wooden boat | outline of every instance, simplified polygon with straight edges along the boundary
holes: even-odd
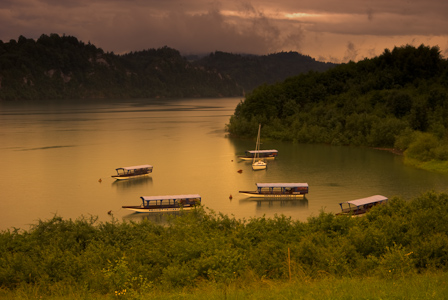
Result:
[[[145,176],[149,176],[149,175],[153,170],[153,166],[151,165],[137,165],[139,166],[124,167],[118,168],[116,169],[117,173],[117,175],[112,175],[111,177],[116,179],[119,180],[125,180],[135,178],[140,178]]]
[[[240,191],[238,192],[251,197],[259,197],[272,199],[273,198],[303,198],[305,194],[307,194],[309,190],[307,183],[256,183],[257,190],[253,191]]]
[[[252,165],[252,169],[255,170],[262,170],[267,168],[267,164],[263,159],[259,158],[259,152],[258,152],[260,149],[260,140],[261,124],[259,124],[256,146],[256,152],[253,159]]]
[[[260,158],[266,160],[271,160],[275,159],[278,155],[278,150],[273,149],[271,150],[249,150],[245,151],[245,155],[243,156],[238,156],[239,159],[244,160],[250,160],[252,161],[256,155]]]
[[[137,212],[141,213],[143,212],[147,213],[162,212],[173,212],[183,210],[189,210],[193,208],[201,203],[201,196],[197,194],[188,194],[186,195],[176,195],[154,196],[144,196],[140,197],[142,200],[142,204],[138,206],[122,206],[122,208],[128,209]]]
[[[374,206],[376,205],[383,204],[387,203],[388,199],[387,197],[380,195],[375,195],[370,197],[339,203],[342,211],[336,215],[359,215],[364,214]]]

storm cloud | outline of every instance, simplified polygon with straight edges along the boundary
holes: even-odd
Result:
[[[204,54],[216,51],[237,53],[266,54],[283,51],[296,51],[323,61],[341,62],[354,61],[381,54],[385,49],[408,44],[415,45],[439,46],[443,55],[448,55],[448,2],[444,0],[343,0],[339,1],[321,0],[236,1],[172,0],[76,0],[70,1],[48,0],[0,0],[0,39],[5,42],[23,35],[27,38],[37,39],[40,35],[54,33],[74,36],[84,42],[90,42],[106,51],[113,52],[117,54],[167,46],[177,49],[183,54]]]

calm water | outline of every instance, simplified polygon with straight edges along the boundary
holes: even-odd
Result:
[[[26,229],[37,221],[51,218],[56,214],[65,218],[76,219],[81,216],[97,216],[102,221],[111,220],[110,209],[117,220],[139,220],[143,218],[158,220],[159,216],[144,214],[132,214],[120,206],[139,204],[141,196],[200,193],[203,205],[214,211],[234,216],[241,219],[282,214],[304,221],[310,216],[317,216],[322,209],[328,212],[339,212],[339,202],[379,194],[391,197],[398,194],[408,199],[427,190],[448,191],[448,176],[419,170],[403,165],[401,157],[385,152],[364,148],[338,147],[322,145],[308,145],[274,142],[263,142],[262,149],[279,149],[279,160],[268,162],[268,170],[252,172],[250,162],[238,161],[236,156],[255,146],[255,140],[230,139],[225,136],[224,128],[241,98],[158,101],[112,101],[93,104],[47,103],[43,106],[0,104],[0,141],[1,173],[0,230],[16,227]],[[307,182],[311,189],[305,201],[289,201],[257,202],[239,195],[238,190],[254,190],[256,182]],[[117,182],[110,177],[117,167],[151,163],[155,167],[151,177],[144,180]]]

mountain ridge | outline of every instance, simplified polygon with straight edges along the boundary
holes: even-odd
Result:
[[[43,34],[36,40],[27,38],[23,36],[5,43],[0,40],[0,100],[80,99],[115,98],[174,98],[197,97],[219,97],[240,96],[262,84],[271,84],[302,73],[312,71],[323,71],[330,68],[335,64],[318,62],[311,58],[295,52],[284,52],[262,56],[252,55],[234,54],[217,51],[208,55],[195,58],[182,56],[179,51],[166,46],[156,49],[148,49],[119,55],[105,51],[90,43],[85,43],[72,36],[53,34]]]

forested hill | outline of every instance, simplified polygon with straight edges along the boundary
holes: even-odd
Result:
[[[197,61],[197,64],[228,74],[240,84],[248,92],[263,84],[271,84],[282,81],[286,78],[311,71],[325,71],[336,65],[332,63],[319,62],[312,58],[295,52],[284,52],[271,54],[262,56],[234,54],[217,51]]]
[[[166,47],[130,53],[126,55],[117,55],[102,50],[89,43],[85,44],[73,36],[42,35],[37,41],[20,36],[17,41],[13,40],[7,43],[0,43],[0,99],[9,100],[32,99],[32,100],[45,99],[112,98],[164,97],[212,97],[242,95],[242,89],[233,79],[228,76],[202,68],[196,67],[184,59],[177,50]]]
[[[45,99],[142,98],[217,97],[238,96],[258,85],[280,81],[290,75],[296,75],[309,70],[322,70],[322,66],[331,67],[332,65],[314,61],[297,54],[284,54],[270,55],[259,59],[255,56],[244,56],[232,55],[219,52],[204,58],[193,61],[181,56],[178,50],[167,47],[146,50],[120,55],[104,51],[90,43],[86,44],[71,36],[53,34],[47,35],[43,34],[39,39],[35,40],[20,36],[17,41],[0,42],[0,100]]]
[[[255,137],[259,123],[262,123],[262,137],[308,143],[327,143],[337,145],[360,145],[376,147],[393,147],[406,151],[407,157],[416,159],[421,162],[435,160],[448,161],[448,61],[441,57],[439,48],[421,45],[417,48],[410,46],[396,47],[391,51],[387,49],[380,56],[355,63],[353,62],[336,66],[325,72],[304,74],[289,78],[282,83],[261,86],[246,96],[244,101],[239,104],[228,126],[229,133],[239,136]]]

